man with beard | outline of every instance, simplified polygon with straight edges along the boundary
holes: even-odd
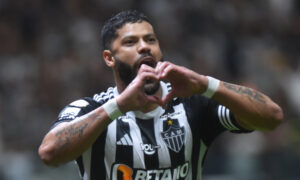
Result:
[[[102,30],[103,52],[103,57],[107,65],[112,68],[116,85],[96,95],[92,98],[86,97],[73,102],[63,109],[51,129],[46,135],[39,149],[39,154],[41,158],[47,165],[56,166],[75,159],[79,167],[82,179],[136,179],[140,180],[147,179],[173,179],[201,179],[202,166],[208,147],[219,134],[227,130],[234,133],[246,133],[255,130],[273,130],[282,122],[283,116],[281,108],[265,95],[253,89],[224,82],[214,78],[199,74],[186,68],[162,60],[162,55],[157,37],[149,20],[146,16],[136,11],[124,11],[114,16],[106,22]]]

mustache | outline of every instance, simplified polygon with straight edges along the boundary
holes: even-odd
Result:
[[[157,63],[156,59],[151,53],[147,52],[145,53],[143,53],[136,61],[133,66],[134,73],[135,72],[137,72],[141,65],[144,64],[148,65],[154,68],[156,67]]]

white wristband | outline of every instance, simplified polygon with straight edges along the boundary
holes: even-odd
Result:
[[[117,104],[115,97],[114,99],[109,100],[109,101],[102,105],[102,106],[107,114],[111,120],[113,120],[117,118],[122,115],[122,113],[119,108]]]
[[[214,78],[209,76],[207,76],[208,80],[208,85],[207,89],[203,94],[202,92],[202,96],[204,96],[208,98],[210,98],[214,95],[218,88],[220,84],[220,80]]]

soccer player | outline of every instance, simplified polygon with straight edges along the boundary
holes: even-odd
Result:
[[[157,37],[149,20],[145,15],[136,11],[123,11],[109,19],[102,28],[103,57],[106,63],[113,71],[116,86],[91,97],[85,97],[72,102],[63,109],[51,129],[45,136],[39,148],[39,154],[44,163],[50,166],[57,166],[72,160],[76,160],[83,180],[114,180],[118,179],[157,180],[176,180],[180,179],[195,180],[201,179],[201,174],[204,158],[209,146],[219,134],[225,131],[230,131],[234,133],[246,133],[255,130],[269,131],[275,128],[283,121],[283,113],[280,107],[264,94],[250,88],[221,81],[198,73],[181,66],[162,60],[162,54]]]

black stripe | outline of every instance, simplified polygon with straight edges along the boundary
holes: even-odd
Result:
[[[76,159],[77,164],[79,168],[79,170],[81,177],[83,177],[84,171],[83,163],[82,158],[82,156],[80,156],[80,157]]]
[[[125,164],[131,167],[133,167],[133,146],[126,143],[127,144],[116,145],[116,163],[120,163]],[[123,120],[118,119],[117,122],[117,136],[116,138],[117,142],[121,140],[126,134],[132,139],[130,136],[130,128],[128,123],[121,121]]]
[[[157,145],[156,139],[155,138],[154,125],[154,121],[153,119],[145,120],[139,119],[137,118],[136,122],[140,129],[143,143],[143,145],[141,145],[144,149],[144,153],[145,165],[147,169],[155,169],[158,167],[159,167],[158,155],[157,148],[159,148]],[[154,154],[151,153],[154,152]]]
[[[105,152],[105,141],[107,133],[107,130],[103,132],[101,136],[97,139],[92,148],[91,157],[91,180],[107,179],[106,178],[106,172],[104,160]]]

